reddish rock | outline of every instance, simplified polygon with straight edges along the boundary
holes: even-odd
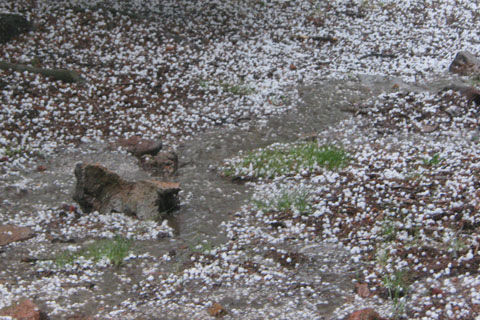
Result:
[[[218,303],[214,303],[211,307],[208,308],[208,311],[209,315],[216,317],[221,317],[227,314],[226,310],[223,307],[223,306]]]
[[[41,320],[46,318],[42,314],[37,306],[30,300],[23,300],[16,304],[11,306],[0,310],[0,316],[6,316],[11,317],[18,320]]]
[[[138,136],[134,136],[128,139],[119,139],[119,145],[126,148],[128,152],[129,152],[135,156],[140,157],[144,155],[150,155],[154,156],[162,149],[163,145],[161,139],[157,139],[151,140],[143,139]]]
[[[369,297],[371,293],[370,292],[368,285],[369,284],[363,283],[359,284],[356,284],[356,292],[360,297],[365,298]]]
[[[450,72],[461,75],[470,75],[480,73],[480,60],[476,58],[473,54],[467,51],[458,52],[450,66],[449,69]]]
[[[13,225],[0,225],[0,246],[6,245],[13,242],[28,240],[34,236],[33,232],[30,228],[26,227],[20,227]]]
[[[370,308],[359,310],[358,310],[352,313],[347,319],[350,320],[384,320],[377,312]]]
[[[180,188],[178,183],[166,182],[155,180],[143,180],[135,182],[127,181],[115,173],[97,164],[78,164],[75,169],[75,174],[77,181],[73,198],[80,206],[84,212],[88,213],[94,211],[99,211],[100,213],[119,212],[138,217],[139,219],[152,220],[161,219],[165,217],[167,213],[178,206],[178,194]]]
[[[444,293],[442,289],[438,288],[432,288],[431,290],[431,294],[434,295],[442,294]]]
[[[46,166],[42,165],[38,165],[40,166],[37,166],[37,171],[42,172],[47,170]]]

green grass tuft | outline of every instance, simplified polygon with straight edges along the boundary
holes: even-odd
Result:
[[[66,251],[62,252],[56,259],[56,263],[61,267],[69,264],[73,264],[76,259],[83,257],[87,259],[91,259],[96,262],[97,262],[104,258],[108,259],[113,266],[120,266],[123,262],[124,258],[128,255],[131,245],[130,240],[117,236],[112,239],[106,239],[97,241],[87,246],[87,247],[76,252]]]
[[[296,174],[304,170],[311,171],[317,167],[323,167],[330,170],[338,169],[346,166],[349,162],[349,158],[347,154],[342,148],[334,146],[328,145],[319,146],[316,142],[310,142],[306,143],[285,145],[277,145],[264,149],[251,152],[243,158],[239,160],[235,160],[228,164],[224,170],[225,175],[236,177],[253,177],[272,178],[283,175]]]
[[[311,205],[309,201],[309,190],[290,190],[286,189],[279,192],[281,193],[268,199],[259,201],[259,200],[254,201],[254,203],[258,209],[262,209],[271,210],[275,211],[282,212],[293,210],[298,210],[302,214],[307,214],[311,213],[312,209]]]
[[[383,279],[383,283],[388,293],[389,298],[392,300],[393,306],[392,310],[395,318],[399,316],[405,312],[407,294],[408,294],[410,280],[409,279],[408,271],[404,270],[399,270],[392,273],[385,275]]]
[[[444,159],[439,157],[441,156],[437,153],[438,154],[434,154],[430,159],[426,158],[422,159],[425,166],[427,166],[431,167],[439,165],[443,160]]]
[[[229,92],[235,95],[245,96],[248,95],[252,94],[256,91],[253,88],[245,84],[235,84],[223,82],[220,82],[220,86],[222,87],[224,91]]]

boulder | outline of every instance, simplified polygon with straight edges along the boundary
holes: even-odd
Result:
[[[27,320],[43,320],[49,318],[42,312],[39,309],[35,304],[35,303],[30,300],[25,299],[16,304],[13,305],[0,310],[0,317],[10,317],[14,319]]]
[[[0,246],[6,245],[10,243],[20,241],[27,240],[33,237],[34,235],[33,231],[27,227],[20,227],[13,225],[0,225]]]
[[[75,170],[75,174],[77,181],[74,193],[73,198],[80,206],[84,212],[89,213],[93,211],[99,211],[100,213],[119,212],[134,216],[143,220],[152,220],[162,219],[172,210],[178,207],[178,194],[180,188],[178,183],[166,182],[155,180],[143,180],[135,182],[127,181],[115,173],[98,164],[77,164]]]
[[[471,75],[480,73],[480,60],[476,58],[473,54],[467,51],[459,51],[455,57],[448,70],[453,73],[465,76],[466,75]]]
[[[20,34],[28,31],[32,29],[32,24],[23,17],[23,16],[15,14],[10,14],[4,13],[0,15],[0,43],[5,43],[9,41]]]
[[[172,151],[164,151],[154,155],[156,156],[145,155],[140,158],[140,163],[143,169],[151,172],[155,175],[161,176],[165,176],[165,177],[174,175],[178,168],[178,157],[176,153]]]

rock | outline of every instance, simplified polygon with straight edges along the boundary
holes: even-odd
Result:
[[[223,306],[218,303],[214,303],[211,307],[208,308],[208,312],[210,316],[217,317],[222,317],[227,314],[226,310],[223,307]]]
[[[137,157],[140,157],[144,155],[150,155],[154,156],[163,148],[163,144],[160,138],[152,140],[141,139],[139,136],[134,136],[127,139],[123,139],[119,140],[119,144],[127,149],[127,151]]]
[[[178,183],[164,182],[156,180],[143,180],[135,182],[126,181],[115,173],[105,168],[98,164],[77,164],[75,171],[77,182],[73,198],[80,206],[84,212],[89,213],[93,211],[99,211],[100,213],[119,212],[135,216],[142,220],[159,219],[164,218],[168,212],[179,206],[178,195],[180,188]]]
[[[440,92],[451,90],[455,91],[459,93],[467,99],[470,104],[474,103],[476,106],[480,105],[480,90],[476,89],[475,87],[469,86],[455,85],[451,85],[453,86],[448,86],[442,89]]]
[[[176,153],[172,151],[165,151],[163,152],[159,152],[156,156],[145,155],[140,158],[140,162],[143,169],[148,171],[152,171],[155,175],[164,176],[172,176],[177,171],[178,167],[178,157]]]
[[[23,17],[23,16],[15,14],[10,14],[4,13],[0,15],[0,43],[5,43],[9,41],[20,34],[28,31],[32,29],[32,24]]]
[[[384,320],[377,312],[370,308],[359,310],[358,310],[352,313],[347,319],[350,320]]]
[[[36,169],[38,172],[43,172],[47,170],[46,166],[42,165],[38,165]]]
[[[459,87],[459,92],[465,97],[466,97],[469,102],[469,103],[473,103],[478,106],[479,104],[480,106],[480,90],[477,89],[473,87],[461,87],[460,89]]]
[[[365,298],[369,297],[370,295],[370,291],[367,283],[358,283],[355,285],[356,291],[356,292],[360,297]]]
[[[13,225],[0,225],[0,246],[6,245],[13,242],[28,240],[34,236],[33,232],[30,228],[26,227],[20,227]]]
[[[470,75],[480,73],[480,60],[476,58],[473,54],[467,51],[459,51],[450,66],[449,69],[450,72],[461,75]]]
[[[467,98],[470,103],[472,103],[473,102],[476,106],[480,105],[480,90],[474,88],[470,88],[472,89],[466,91],[463,93]]]
[[[4,309],[0,310],[0,316],[6,317],[10,317],[14,319],[21,320],[46,320],[48,317],[44,313],[40,311],[38,307],[30,300],[25,299],[18,303]]]

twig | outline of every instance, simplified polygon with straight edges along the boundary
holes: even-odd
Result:
[[[396,54],[392,54],[382,53],[373,52],[368,54],[367,54],[361,57],[360,58],[360,59],[364,59],[370,57],[390,58],[396,58],[397,56]]]

